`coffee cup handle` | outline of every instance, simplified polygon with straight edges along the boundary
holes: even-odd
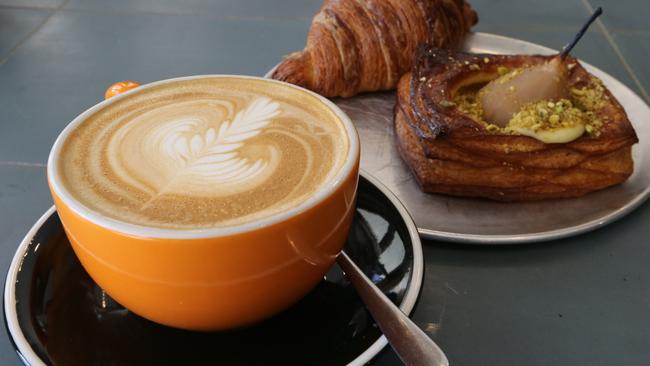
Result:
[[[105,94],[105,99],[107,99],[135,88],[142,85],[138,83],[130,80],[124,80],[126,81],[121,81],[113,84],[106,89]]]

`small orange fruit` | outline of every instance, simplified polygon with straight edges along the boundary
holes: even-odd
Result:
[[[112,97],[122,93],[140,86],[140,84],[134,81],[126,80],[127,81],[122,81],[115,83],[108,87],[105,93],[105,99],[108,99]]]

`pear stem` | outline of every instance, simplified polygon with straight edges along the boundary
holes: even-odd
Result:
[[[574,36],[573,40],[563,47],[562,51],[560,53],[560,58],[565,59],[566,57],[582,37],[589,27],[603,12],[601,7],[598,7],[583,26],[581,28],[578,33]]]

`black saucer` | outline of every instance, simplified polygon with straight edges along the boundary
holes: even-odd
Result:
[[[256,365],[278,364],[289,365],[360,365],[366,363],[386,345],[385,339],[338,267],[334,267],[314,290],[293,307],[269,320],[251,327],[234,331],[206,333],[184,331],[155,324],[131,313],[108,297],[89,277],[80,265],[65,236],[56,211],[52,207],[32,228],[18,249],[8,273],[4,297],[5,323],[19,355],[25,364],[82,365],[162,365],[197,364]],[[414,224],[399,201],[373,178],[364,173],[360,180],[357,212],[345,250],[374,282],[407,314],[411,311],[419,294],[423,271],[421,244]]]

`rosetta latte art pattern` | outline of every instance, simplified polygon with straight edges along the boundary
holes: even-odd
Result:
[[[151,120],[154,124],[149,131],[143,131],[147,125],[143,124],[134,124],[130,129],[127,125],[112,138],[110,150],[114,150],[114,154],[109,154],[112,168],[125,180],[129,179],[129,169],[119,164],[128,165],[134,161],[140,167],[139,174],[158,179],[148,179],[142,176],[141,180],[148,181],[150,188],[143,184],[140,188],[151,193],[150,201],[165,193],[204,194],[208,191],[213,190],[213,195],[220,192],[230,194],[237,190],[246,188],[247,182],[258,181],[267,178],[278,163],[278,152],[271,147],[267,159],[260,158],[255,160],[241,157],[239,150],[250,140],[261,133],[281,111],[278,103],[266,98],[254,99],[245,109],[236,114],[232,120],[225,120],[218,126],[210,126],[210,122],[196,116],[186,117],[165,121]],[[141,140],[138,151],[133,151],[130,158],[123,163],[117,158],[122,144],[130,144],[129,135],[134,134]],[[156,172],[146,172],[148,167],[155,168]],[[212,189],[216,184],[221,187],[217,192]]]
[[[164,89],[150,97],[145,91],[138,102],[137,96],[112,105],[80,125],[66,141],[61,158],[63,183],[73,195],[86,206],[107,216],[134,224],[166,228],[206,228],[232,225],[271,215],[299,204],[320,188],[341,166],[348,148],[343,127],[331,114],[287,93],[246,92],[217,85],[199,86],[192,84],[190,90]]]

